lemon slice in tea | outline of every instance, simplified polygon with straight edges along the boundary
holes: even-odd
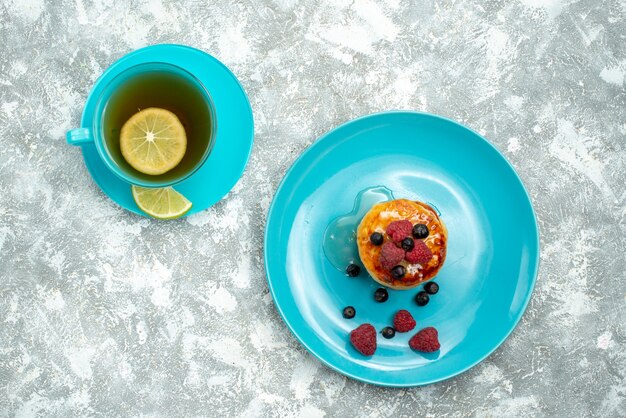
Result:
[[[135,169],[145,174],[154,175],[162,174],[172,169],[179,164],[185,153],[187,145],[187,139],[185,129],[176,115],[168,110],[152,107],[140,111],[131,117],[123,126],[120,133],[120,145],[122,154],[126,161]]]
[[[138,207],[147,214],[158,219],[173,219],[181,217],[191,209],[192,203],[181,194],[171,187],[159,188],[145,188],[132,185],[131,189],[133,198]]]

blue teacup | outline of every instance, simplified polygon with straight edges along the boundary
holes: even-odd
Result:
[[[144,187],[167,187],[181,182],[195,173],[206,161],[213,147],[217,126],[214,105],[209,93],[202,83],[193,74],[173,64],[158,62],[149,62],[136,65],[124,70],[106,84],[97,100],[94,112],[92,126],[75,129],[68,132],[66,138],[70,145],[81,145],[93,142],[99,155],[109,169],[120,178],[128,183]],[[158,175],[150,175],[139,172],[126,162],[120,150],[119,135],[122,126],[133,114],[147,107],[157,107],[169,110],[176,114],[185,128],[187,136],[187,149],[181,162],[168,172]]]

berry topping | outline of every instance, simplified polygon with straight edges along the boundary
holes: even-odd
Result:
[[[391,222],[388,226],[386,230],[387,234],[391,237],[394,242],[401,242],[405,238],[411,235],[413,227],[410,221],[406,220],[400,220]]]
[[[414,238],[419,239],[423,239],[429,236],[429,231],[428,227],[424,224],[416,224],[412,229],[412,234]]]
[[[414,241],[412,238],[408,237],[401,241],[401,247],[406,251],[411,251],[414,247]]]
[[[398,280],[402,279],[405,275],[405,268],[401,265],[397,265],[391,269],[391,273],[394,279]]]
[[[428,263],[431,259],[433,255],[431,251],[425,243],[425,242],[421,240],[417,240],[414,244],[414,248],[406,253],[405,258],[409,263],[415,263],[424,264]]]
[[[378,232],[375,232],[371,234],[370,239],[371,243],[376,246],[379,246],[383,244],[384,239],[383,234],[382,234]]]
[[[380,255],[380,259],[381,266],[385,269],[391,269],[403,260],[405,256],[405,251],[395,245],[391,242],[387,242],[382,245]]]
[[[350,306],[344,308],[342,314],[344,318],[348,319],[352,319],[356,315],[356,311],[354,307]]]
[[[390,339],[394,337],[396,332],[393,327],[392,327],[386,326],[388,327],[383,328],[381,332],[382,336],[387,339]]]
[[[440,344],[438,338],[438,331],[433,327],[427,327],[420,331],[409,340],[409,346],[413,349],[422,352],[434,352],[440,349]]]
[[[370,356],[374,354],[376,350],[377,346],[376,341],[376,331],[374,327],[370,324],[361,325],[350,333],[350,340],[355,349],[365,356]]]
[[[393,319],[394,328],[399,332],[407,332],[415,328],[416,322],[410,313],[406,310],[401,310],[396,313]]]
[[[421,291],[416,295],[415,300],[418,306],[425,306],[429,301],[429,296],[426,292],[422,291]]]
[[[374,299],[378,302],[382,303],[388,300],[388,293],[386,289],[384,288],[379,288],[375,291],[374,295]]]
[[[360,268],[358,265],[354,264],[351,264],[347,266],[346,270],[346,274],[350,277],[357,277],[360,273]]]
[[[429,282],[424,285],[424,289],[428,294],[433,295],[439,292],[439,286],[437,283],[433,282]]]

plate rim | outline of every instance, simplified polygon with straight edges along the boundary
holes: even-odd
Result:
[[[273,302],[283,321],[291,333],[302,346],[321,363],[333,370],[345,376],[358,381],[381,387],[390,387],[403,388],[424,386],[447,380],[457,376],[467,371],[482,362],[497,350],[509,337],[517,327],[525,313],[533,294],[539,272],[541,251],[540,242],[540,232],[536,214],[531,197],[519,175],[511,163],[497,147],[480,134],[467,126],[443,116],[426,112],[411,110],[389,110],[364,115],[346,121],[338,125],[321,135],[296,158],[284,174],[276,189],[267,213],[264,231],[264,263],[266,278]],[[519,183],[530,206],[535,235],[536,255],[529,287],[520,311],[515,317],[509,330],[490,350],[470,364],[445,376],[418,382],[396,383],[355,375],[342,369],[326,360],[305,343],[295,330],[283,311],[279,302],[271,279],[267,261],[269,256],[268,251],[268,243],[270,220],[275,209],[276,199],[283,189],[287,179],[294,170],[297,164],[321,145],[324,140],[340,129],[367,119],[371,119],[391,114],[406,115],[415,115],[425,117],[429,117],[453,124],[472,133],[490,147],[503,160],[514,175],[515,180]]]

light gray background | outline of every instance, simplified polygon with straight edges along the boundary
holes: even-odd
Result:
[[[322,1],[269,0],[233,2],[211,1],[176,1],[0,0],[0,415],[35,416],[333,416],[585,416],[626,417],[625,139],[626,135],[626,2],[581,0],[431,1],[420,2],[356,0]],[[423,110],[453,118],[481,132],[510,159],[531,193],[542,233],[541,268],[534,296],[517,330],[490,358],[461,377],[428,387],[402,390],[377,388],[346,379],[321,365],[305,352],[283,325],[268,293],[263,266],[262,243],[266,212],[277,184],[293,160],[321,134],[347,120],[367,113],[400,108]],[[65,145],[64,131],[77,125],[90,86],[107,66],[132,49],[160,42],[185,43],[214,54],[234,71],[249,94],[255,117],[255,146],[246,173],[228,197],[212,208],[188,219],[171,222],[150,221],[126,212],[103,195],[88,176],[79,150]]]

